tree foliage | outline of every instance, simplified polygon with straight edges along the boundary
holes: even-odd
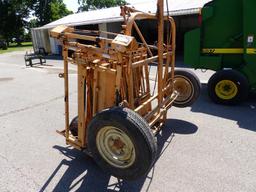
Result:
[[[32,27],[38,27],[49,23],[53,21],[61,18],[73,12],[68,10],[62,0],[0,0],[0,37],[4,39],[8,42],[13,38],[18,39],[24,37],[25,29],[29,30]],[[35,16],[35,18],[31,20],[31,16]]]
[[[67,15],[72,14],[72,11],[69,11],[66,6],[63,2],[63,0],[33,0],[34,2],[32,8],[34,11],[34,15],[38,20],[38,26],[40,26],[44,25],[61,18]]]
[[[25,19],[29,17],[29,10],[31,1],[29,0],[25,1],[13,0],[0,0],[0,36],[9,42],[9,40],[13,37],[17,37],[24,33],[24,25],[26,25],[26,23]]]
[[[54,21],[59,19],[63,17],[73,13],[72,11],[68,10],[66,6],[63,2],[63,0],[56,0],[52,2],[50,7],[51,11],[51,21]]]
[[[78,0],[79,6],[80,4],[79,11],[85,11],[99,9],[103,8],[107,8],[111,7],[118,6],[126,4],[126,1],[124,0]]]

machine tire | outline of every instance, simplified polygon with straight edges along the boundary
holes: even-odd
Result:
[[[219,104],[230,105],[234,105],[239,103],[243,101],[248,97],[249,93],[249,84],[247,78],[241,73],[237,71],[233,70],[222,70],[217,72],[209,79],[208,84],[208,92],[209,96],[215,103]]]
[[[97,164],[104,170],[110,173],[116,177],[128,180],[134,180],[148,173],[156,158],[157,152],[157,145],[156,140],[152,133],[148,124],[143,118],[133,111],[127,108],[114,107],[103,111],[97,114],[90,123],[87,130],[87,134],[88,148]]]
[[[73,119],[70,124],[69,129],[73,136],[78,136],[78,116],[77,116],[74,118]]]
[[[174,89],[180,93],[180,94],[176,100],[174,101],[173,106],[175,106],[181,108],[187,107],[192,105],[198,98],[200,96],[201,88],[201,84],[199,78],[191,71],[183,69],[177,69],[179,70],[175,70],[174,83]]]

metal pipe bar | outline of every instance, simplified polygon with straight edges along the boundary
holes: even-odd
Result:
[[[147,121],[149,121],[151,117],[161,109],[166,109],[166,106],[169,106],[171,102],[172,104],[177,97],[177,96],[174,92],[172,95],[164,100],[165,101],[161,103],[149,113],[144,117]]]
[[[152,97],[143,103],[133,111],[138,112],[141,110],[151,102],[156,99],[157,99],[158,95],[156,95]]]
[[[158,68],[157,73],[158,71],[158,104],[162,103],[163,98],[163,94],[162,91],[159,91],[160,90],[162,90],[163,86],[163,50],[164,50],[163,46],[164,40],[163,36],[164,26],[164,7],[163,0],[158,0],[157,5],[157,9],[158,27]]]
[[[165,112],[166,114],[166,111],[160,111],[160,112],[149,124],[150,128],[151,127],[156,123],[157,123],[160,118],[164,115]]]
[[[66,45],[64,45],[63,53],[64,65],[64,87],[65,93],[64,97],[65,105],[65,130],[66,142],[68,141],[69,135],[69,83],[68,66],[68,49]]]
[[[160,57],[158,56],[152,56],[154,57],[147,58],[147,59],[132,63],[132,67],[133,69],[141,66],[145,64],[151,63],[152,62],[158,59]],[[168,53],[164,53],[163,56],[163,58],[166,58],[167,54]]]
[[[156,96],[151,97],[147,100],[134,110],[134,111],[138,113],[140,110],[141,110],[147,105],[154,100],[158,98],[158,94],[154,95]],[[165,93],[168,89],[172,87],[171,83],[169,86],[168,84],[168,86],[164,88],[162,92]],[[146,118],[145,116],[144,118]]]
[[[106,41],[107,43],[111,43],[112,41],[112,39],[102,38],[104,37],[98,37],[97,35],[97,37],[85,35],[82,35],[71,33],[66,32],[65,35],[66,38],[69,39],[78,39],[91,41],[98,42],[102,40]]]
[[[135,21],[133,24],[135,28],[135,29],[139,35],[144,45],[144,47],[145,45],[150,56],[151,57],[153,57],[153,54],[150,49],[147,43],[140,30],[137,24],[136,23]]]

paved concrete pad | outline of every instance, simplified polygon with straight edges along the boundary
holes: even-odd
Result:
[[[26,67],[23,59],[24,51],[0,55],[0,133],[1,137],[0,144],[0,191],[13,191],[17,192],[30,191],[58,191],[62,192],[69,191],[136,191],[169,192],[179,191],[183,192],[226,191],[235,192],[233,191],[255,192],[256,186],[256,99],[253,98],[238,106],[229,107],[213,104],[207,96],[206,86],[203,85],[201,97],[197,103],[191,107],[182,109],[173,107],[168,113],[168,118],[165,129],[158,136],[159,158],[147,177],[133,182],[118,180],[105,173],[95,164],[93,160],[84,154],[66,145],[64,139],[55,132],[56,129],[63,129],[64,122],[63,80],[58,78],[58,73],[62,71],[62,62],[58,60],[47,60],[47,66]],[[70,88],[71,98],[71,117],[76,115],[76,86]],[[200,71],[196,71],[202,82],[206,83],[212,72],[203,73]],[[75,65],[70,70],[70,81],[72,85],[76,85]]]

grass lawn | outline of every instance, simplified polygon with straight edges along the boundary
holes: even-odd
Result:
[[[4,50],[0,49],[0,54],[6,53],[9,52],[18,51],[29,50],[33,49],[32,44],[32,42],[23,42],[21,46],[17,46],[17,44],[12,44],[11,42],[7,50]]]

